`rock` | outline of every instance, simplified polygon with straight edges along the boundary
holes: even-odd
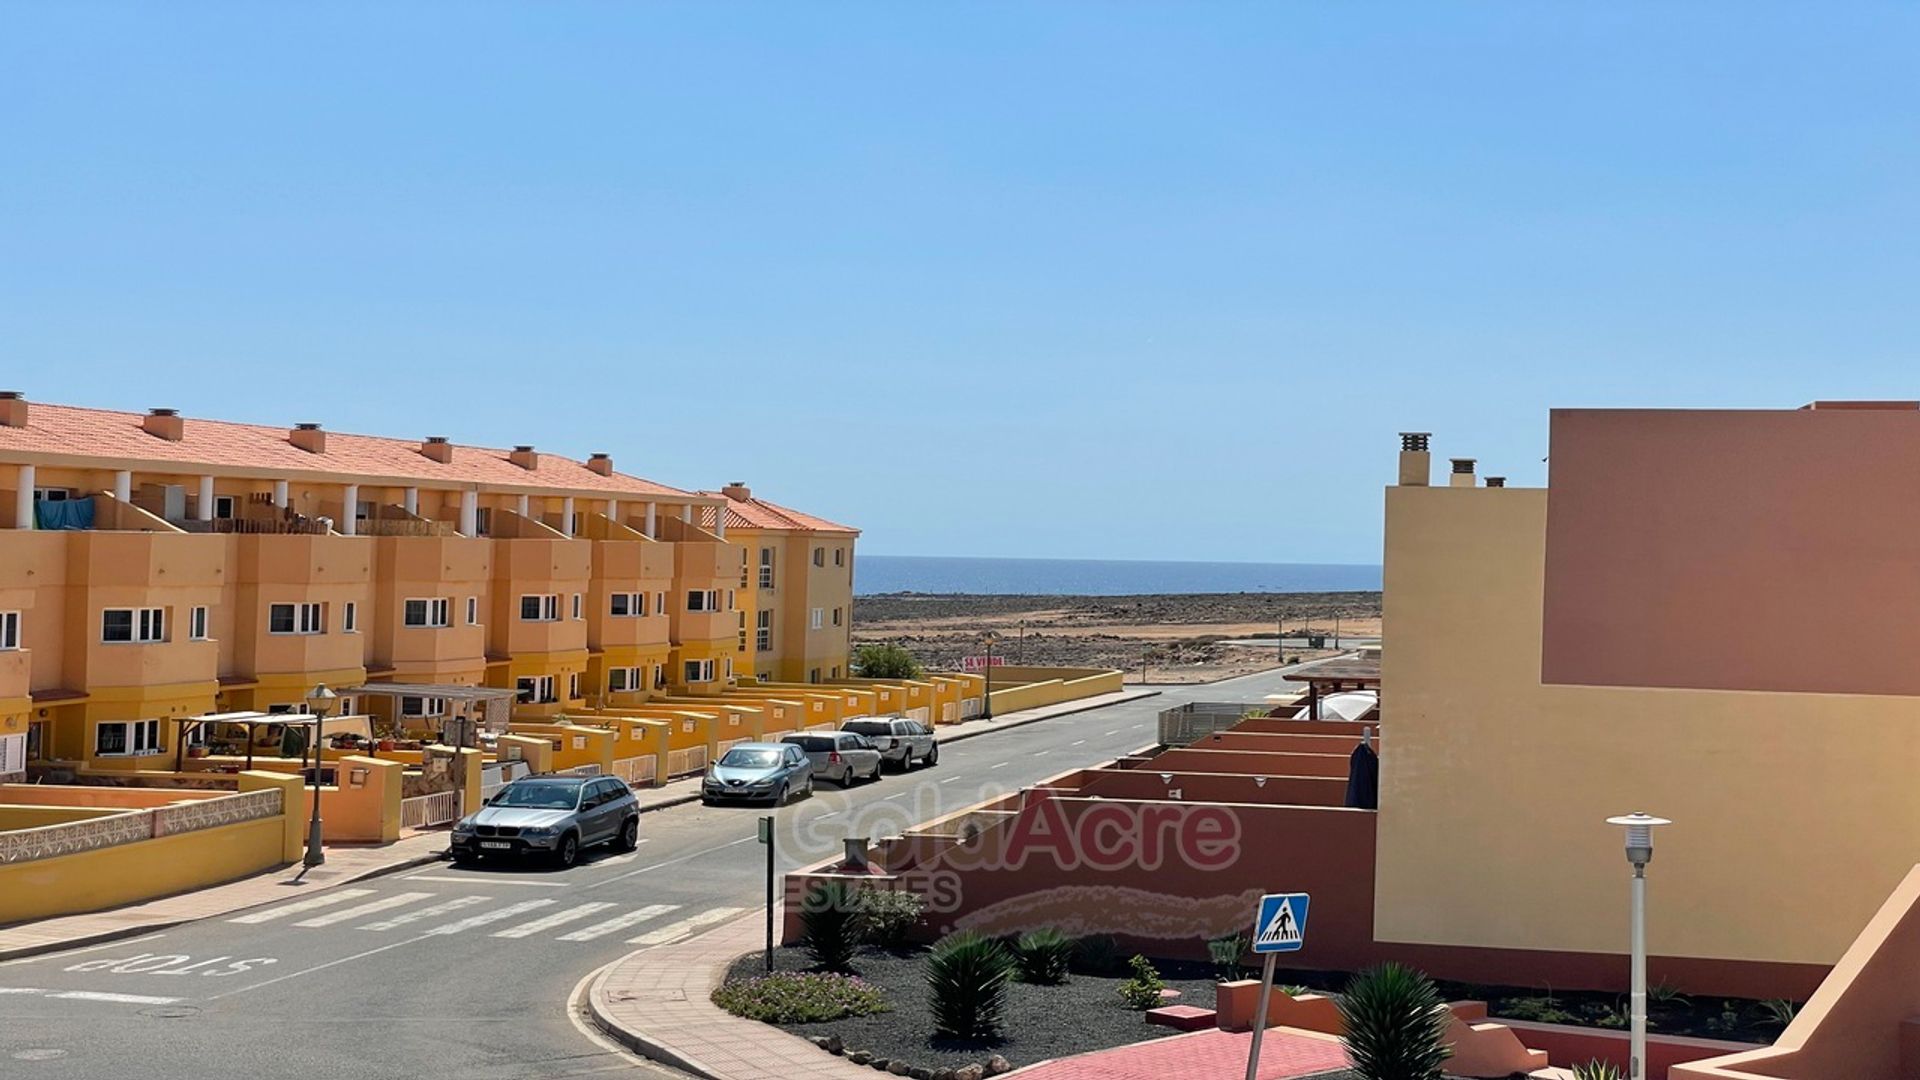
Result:
[[[832,1054],[839,1055],[843,1053],[845,1048],[843,1039],[837,1035],[830,1035],[826,1039],[824,1046],[827,1051]]]
[[[909,1073],[909,1067],[905,1062],[898,1060],[891,1060],[886,1069],[887,1074],[897,1076],[907,1076]]]
[[[923,1066],[916,1066],[909,1069],[908,1076],[913,1080],[932,1080],[933,1073],[931,1069]]]
[[[956,1080],[956,1071],[952,1068],[944,1067],[933,1071],[931,1080]]]
[[[1171,988],[1162,988],[1159,992],[1160,999],[1164,1002],[1170,1002],[1176,1000],[1181,997],[1181,991]]]
[[[809,1039],[816,1046],[823,1049],[827,1049],[829,1044],[829,1039],[825,1036],[814,1036]]]
[[[887,1070],[890,1063],[890,1059],[876,1055],[871,1058],[868,1063],[874,1069],[883,1072]]]
[[[868,1064],[872,1056],[869,1050],[860,1049],[849,1052],[846,1056],[851,1063],[858,1065]]]
[[[985,1067],[984,1074],[988,1076],[995,1076],[1010,1072],[1013,1068],[1012,1063],[998,1053],[991,1056]]]
[[[979,1064],[971,1063],[954,1069],[954,1080],[982,1080],[984,1073],[984,1068]]]

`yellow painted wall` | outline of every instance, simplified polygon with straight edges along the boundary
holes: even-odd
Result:
[[[1643,809],[1677,821],[1659,832],[1651,877],[1650,949],[1657,955],[1832,964],[1910,867],[1920,846],[1920,727],[1911,698],[1552,686],[1540,684],[1546,492],[1526,489],[1394,487],[1387,491],[1383,695],[1390,734],[1383,756],[1378,836],[1376,934],[1381,941],[1623,953],[1627,940],[1627,873],[1620,830],[1602,823],[1606,816]]]

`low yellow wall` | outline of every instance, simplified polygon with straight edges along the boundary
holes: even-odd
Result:
[[[404,767],[402,763],[349,755],[336,762],[335,771],[340,785],[321,787],[321,811],[324,842],[391,842],[399,837]],[[310,789],[305,797],[311,799]]]
[[[542,736],[510,735],[500,736],[496,744],[497,756],[502,760],[524,760],[533,774],[553,772],[553,748],[550,738]]]
[[[1057,670],[1072,673],[1072,679],[1053,677],[1002,688],[1000,684],[1003,676],[1000,668],[995,671],[992,706],[996,714],[1046,706],[1122,690],[1122,672],[1085,669],[1014,669],[1009,678],[1024,678],[1034,674]]]

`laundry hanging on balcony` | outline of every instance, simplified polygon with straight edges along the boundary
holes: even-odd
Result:
[[[93,528],[95,516],[93,499],[71,499],[67,500],[44,500],[34,503],[35,520],[36,528],[44,530],[89,530]]]

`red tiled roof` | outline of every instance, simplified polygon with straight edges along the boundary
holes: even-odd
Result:
[[[290,443],[288,428],[187,417],[182,440],[175,443],[146,432],[137,413],[32,402],[26,428],[0,426],[0,460],[32,461],[34,454],[100,459],[102,468],[125,467],[122,463],[192,472],[198,467],[231,468],[395,480],[444,485],[479,484],[576,490],[618,496],[686,496],[691,493],[627,474],[602,475],[567,457],[542,451],[532,471],[511,462],[508,450],[453,444],[450,463],[440,463],[421,454],[419,441],[328,431],[324,454],[309,453]]]
[[[723,497],[727,499],[727,528],[805,531],[857,535],[859,530],[756,498],[738,499],[720,492],[701,490],[694,494],[709,497]],[[713,529],[715,509],[703,506],[700,513],[702,528]]]

